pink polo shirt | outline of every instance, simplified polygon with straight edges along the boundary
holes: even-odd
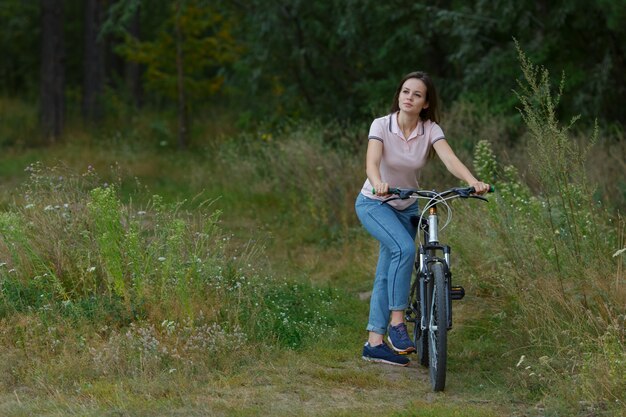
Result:
[[[397,120],[397,113],[393,113],[386,116],[375,119],[372,123],[368,137],[369,140],[380,140],[383,144],[383,153],[380,165],[380,170],[382,181],[388,183],[390,187],[405,188],[419,188],[418,180],[422,169],[426,163],[430,149],[436,141],[445,139],[442,129],[438,124],[429,120],[425,121],[420,120],[408,139],[404,135],[399,127]],[[361,193],[367,197],[380,200],[387,198],[372,194],[373,187],[368,178],[364,183]],[[414,199],[395,200],[388,203],[397,209],[402,210],[414,203]]]

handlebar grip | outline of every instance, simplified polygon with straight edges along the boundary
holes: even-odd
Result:
[[[399,188],[395,188],[391,187],[388,189],[388,193],[391,194],[400,194],[400,190]],[[376,191],[375,188],[372,188],[372,194],[376,195]]]
[[[491,193],[495,192],[495,187],[492,185],[491,184],[488,191],[486,192]],[[474,187],[470,187],[470,193],[475,193],[476,191]]]

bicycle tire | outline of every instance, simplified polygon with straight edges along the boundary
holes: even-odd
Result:
[[[443,263],[437,262],[431,265],[432,279],[433,287],[430,319],[428,327],[429,367],[430,378],[433,391],[443,391],[446,379],[447,353],[447,327],[448,323],[447,312],[447,290],[445,280]]]
[[[415,301],[412,305],[414,305],[415,317],[416,317],[413,332],[413,341],[416,347],[419,362],[423,367],[428,367],[429,363],[428,346],[428,329],[421,330],[421,323],[422,319],[421,312],[421,300],[419,300],[419,285],[416,285],[414,290],[413,297]]]

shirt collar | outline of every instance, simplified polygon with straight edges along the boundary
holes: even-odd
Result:
[[[394,134],[402,138],[403,134],[400,129],[397,119],[397,116],[399,112],[395,112],[390,114],[389,131]],[[420,119],[415,129],[411,132],[410,137],[406,140],[410,140],[424,135],[425,126],[424,128],[424,122]]]

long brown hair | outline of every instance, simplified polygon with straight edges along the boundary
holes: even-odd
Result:
[[[404,84],[408,79],[415,78],[421,80],[425,85],[427,89],[426,92],[426,100],[429,106],[425,109],[422,109],[419,115],[422,121],[430,120],[438,124],[439,122],[438,97],[435,86],[430,77],[426,72],[416,71],[405,75],[398,85],[394,97],[391,108],[391,113],[394,113],[400,110],[398,101],[400,93]]]

